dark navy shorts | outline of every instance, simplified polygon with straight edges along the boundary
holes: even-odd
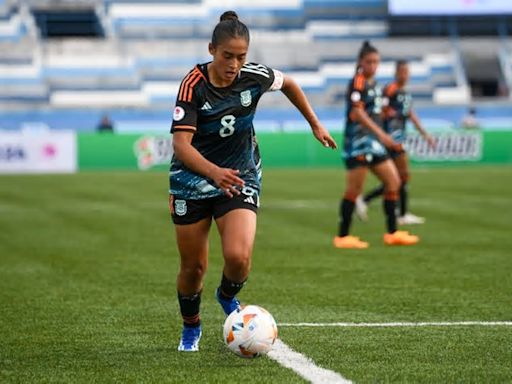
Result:
[[[397,150],[388,149],[388,153],[390,158],[394,160],[395,159],[399,157],[403,154],[405,153],[405,149]]]
[[[345,164],[347,169],[351,170],[360,167],[371,167],[383,162],[388,159],[389,159],[389,155],[376,155],[369,153],[364,155],[359,155],[355,157],[349,157],[345,159]]]
[[[181,225],[192,224],[209,217],[216,219],[235,209],[248,209],[256,213],[258,212],[259,202],[259,196],[256,190],[244,191],[237,196],[230,198],[224,195],[200,200],[190,200],[182,199],[174,195],[169,195],[169,207],[172,219],[175,224]]]

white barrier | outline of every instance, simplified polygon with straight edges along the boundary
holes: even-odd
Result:
[[[69,131],[47,132],[20,132],[0,131],[0,173],[73,173],[77,171],[77,141],[75,132]]]

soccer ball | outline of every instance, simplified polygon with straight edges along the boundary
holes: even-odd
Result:
[[[224,324],[223,332],[224,340],[229,349],[240,357],[249,358],[253,358],[268,353],[271,349],[277,337],[277,326],[273,317],[268,311],[261,307],[254,305],[243,306],[239,309],[232,312],[227,318]]]

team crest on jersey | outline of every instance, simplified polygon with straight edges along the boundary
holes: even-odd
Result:
[[[176,215],[180,216],[184,216],[187,212],[187,208],[186,201],[184,200],[175,200],[175,211]]]
[[[247,107],[251,105],[252,101],[252,97],[251,92],[250,90],[247,90],[240,93],[241,106]]]

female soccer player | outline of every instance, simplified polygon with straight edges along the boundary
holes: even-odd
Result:
[[[226,316],[240,306],[236,296],[246,282],[251,265],[251,258],[256,229],[256,220],[261,182],[261,162],[252,122],[259,99],[265,92],[281,90],[298,109],[309,123],[315,137],[326,147],[336,148],[336,143],[319,121],[303,92],[294,80],[264,65],[245,62],[249,44],[249,30],[232,10],[223,14],[213,32],[209,50],[213,58],[212,62],[197,65],[182,81],[174,110],[172,126],[174,154],[170,169],[170,194],[169,205],[176,232],[178,249],[180,254],[180,268],[177,278],[178,299],[184,326],[178,351],[197,351],[201,334],[200,311],[201,292],[208,261],[208,236],[213,217],[220,233],[224,260],[223,276],[215,295]]]
[[[344,144],[344,157],[347,170],[346,177],[346,189],[340,205],[338,234],[333,241],[335,248],[367,248],[369,244],[354,236],[349,235],[350,227],[356,199],[361,193],[368,170],[372,171],[384,184],[384,211],[386,218],[387,231],[384,235],[384,243],[390,245],[409,245],[417,243],[419,238],[404,231],[397,231],[395,210],[400,182],[397,170],[393,162],[389,159],[386,148],[399,150],[402,146],[393,140],[381,127],[382,98],[381,91],[374,78],[380,59],[377,49],[367,41],[362,44],[358,57],[357,73],[350,84],[347,94],[347,111]]]
[[[434,140],[423,128],[419,119],[412,108],[412,96],[406,91],[405,87],[409,79],[409,67],[407,61],[400,60],[396,62],[395,81],[387,85],[384,89],[384,127],[387,133],[397,142],[403,145],[406,137],[406,124],[409,117],[417,130],[428,143],[432,147],[436,146]],[[388,149],[388,153],[393,160],[397,168],[401,180],[401,184],[399,192],[400,210],[400,215],[398,218],[398,224],[421,224],[425,222],[425,219],[408,212],[408,190],[407,185],[409,178],[409,173],[408,158],[406,152],[402,149],[398,151],[392,149]],[[379,196],[384,192],[384,186],[380,186],[369,192],[362,198],[359,197],[356,201],[356,214],[363,220],[367,220],[367,206],[370,201]]]

